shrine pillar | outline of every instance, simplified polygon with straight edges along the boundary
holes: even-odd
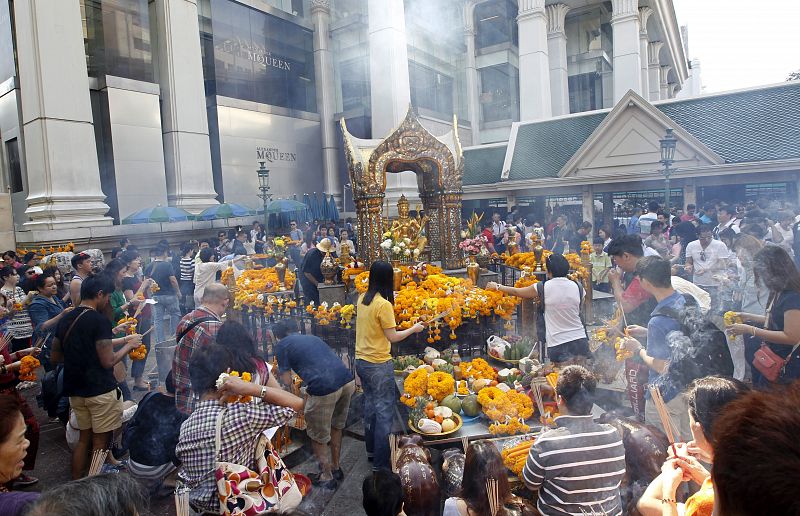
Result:
[[[383,240],[383,231],[382,210],[384,193],[380,192],[358,196],[353,200],[356,206],[358,227],[358,238],[360,253],[365,262],[367,269],[374,261],[386,259],[381,252],[380,244]]]

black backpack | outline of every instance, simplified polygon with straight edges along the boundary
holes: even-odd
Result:
[[[670,317],[680,323],[682,336],[668,336],[671,349],[670,363],[662,378],[665,384],[672,382],[683,389],[696,379],[712,375],[733,376],[734,367],[725,333],[721,330],[702,313],[698,304],[694,297],[684,294],[685,305],[683,309],[663,308],[653,314]]]

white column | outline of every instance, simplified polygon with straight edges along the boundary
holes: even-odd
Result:
[[[570,113],[569,102],[568,77],[565,24],[565,18],[570,8],[564,4],[546,5],[546,10],[548,26],[548,49],[550,85],[552,100],[552,115],[556,116]]]
[[[639,10],[639,20],[640,30],[639,34],[640,40],[640,56],[641,78],[641,94],[646,100],[649,95],[649,76],[648,39],[647,24],[649,17],[653,14],[653,10],[648,7],[641,7]]]
[[[399,124],[404,118],[411,102],[408,65],[407,43],[403,0],[368,0],[368,29],[369,33],[372,133],[372,138],[379,139],[387,137]],[[417,203],[418,193],[416,177],[412,172],[386,174],[386,198],[393,210],[400,195],[405,195],[413,205]]]
[[[614,83],[613,87],[614,95],[613,100],[615,104],[630,90],[641,93],[641,71],[639,33],[639,23],[638,0],[612,0],[612,6],[613,12],[611,22],[613,33],[613,75]]]
[[[547,35],[547,17],[545,11],[545,0],[519,0],[519,13],[517,18],[519,38],[519,61],[520,117],[523,121],[550,117],[552,112],[549,72],[549,65]]]
[[[648,42],[648,73],[649,101],[655,101],[660,100],[660,62],[659,53],[664,43],[660,41]]]
[[[24,224],[31,229],[51,229],[111,225],[113,220],[104,216],[108,210],[101,185],[89,91],[79,0],[16,0],[14,6],[25,156],[28,190],[26,215],[32,219]]]
[[[472,144],[476,145],[480,144],[480,133],[481,115],[479,99],[479,79],[476,65],[475,46],[474,10],[475,0],[469,0],[465,6],[464,11],[464,32],[466,48],[466,64],[465,68],[466,76],[466,87],[468,115],[470,120],[472,135]]]
[[[196,0],[150,0],[155,20],[158,57],[158,76],[161,89],[161,106],[165,164],[168,199],[170,204],[196,213],[217,203],[213,177],[199,33],[198,10]]]
[[[407,45],[403,0],[368,0],[371,97],[372,138],[385,138],[402,121],[406,114],[411,101],[409,79]]]
[[[339,177],[337,139],[334,117],[335,111],[335,86],[330,37],[330,21],[331,17],[330,0],[313,0],[311,8],[312,21],[314,28],[314,55],[317,107],[320,117],[323,166],[323,189],[328,194],[333,196],[339,205],[342,201],[342,195],[341,182]]]
[[[660,77],[660,96],[661,100],[664,100],[670,98],[670,88],[668,78],[669,73],[672,68],[670,65],[664,65],[659,67]]]

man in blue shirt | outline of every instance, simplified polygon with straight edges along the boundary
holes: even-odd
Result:
[[[625,349],[630,351],[650,368],[649,385],[658,385],[672,421],[677,425],[678,434],[676,438],[685,442],[692,439],[688,417],[688,405],[683,391],[687,386],[666,378],[665,374],[670,364],[670,360],[680,340],[669,334],[681,330],[681,323],[675,318],[684,306],[684,297],[673,289],[671,282],[671,269],[669,261],[656,257],[646,257],[639,260],[636,270],[642,289],[654,296],[657,304],[651,315],[646,329],[642,327],[633,325],[628,326],[628,331],[631,336],[625,339],[624,344]],[[658,413],[648,391],[646,395],[647,402],[645,413],[646,422],[663,430]],[[647,348],[643,348],[639,341],[634,337],[647,337]]]
[[[343,430],[345,426],[352,396],[355,390],[355,384],[352,373],[345,367],[342,361],[323,340],[315,336],[298,334],[297,324],[292,320],[282,320],[272,327],[273,333],[278,340],[275,350],[281,382],[290,386],[292,369],[302,379],[308,396],[304,410],[307,428],[306,432],[312,443],[312,447],[320,468],[320,474],[312,478],[315,484],[324,488],[335,489],[344,476],[340,466],[340,455]]]

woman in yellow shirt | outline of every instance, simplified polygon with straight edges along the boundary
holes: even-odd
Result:
[[[399,396],[395,382],[391,358],[391,343],[398,342],[415,333],[424,331],[425,325],[418,323],[403,331],[397,331],[393,306],[393,268],[388,262],[377,261],[370,266],[368,291],[359,298],[357,308],[355,358],[357,372],[363,388],[365,441],[368,458],[373,461],[373,470],[390,469],[390,454],[388,438],[391,431],[394,406]]]
[[[688,443],[676,443],[677,457],[670,457],[662,467],[662,473],[653,480],[637,504],[637,508],[642,516],[711,516],[714,504],[714,492],[710,474],[700,462],[711,463],[713,459],[713,449],[712,432],[714,423],[727,404],[742,396],[749,391],[748,387],[740,381],[730,378],[718,376],[711,376],[693,381],[687,392],[689,418],[693,440]],[[681,482],[690,480],[702,485],[700,489],[683,504],[676,503],[677,490]]]

